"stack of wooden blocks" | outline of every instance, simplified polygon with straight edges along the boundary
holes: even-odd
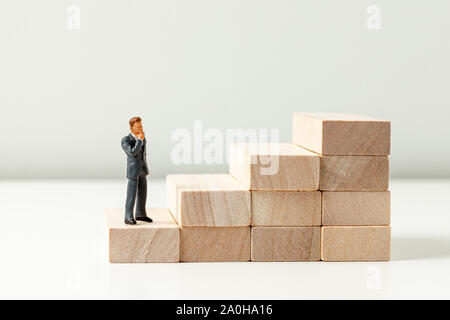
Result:
[[[293,119],[293,143],[267,144],[250,144],[238,143],[231,146],[230,174],[180,174],[167,176],[168,209],[149,209],[148,214],[154,219],[154,223],[131,226],[123,224],[123,210],[107,210],[110,240],[110,261],[121,263],[131,262],[292,261],[384,261],[390,259],[390,194],[388,190],[389,178],[390,122],[361,116],[342,114],[307,114],[295,113]]]
[[[320,187],[322,198],[321,259],[325,261],[353,261],[390,260],[390,194],[388,190],[389,182],[390,126],[390,122],[370,118],[362,116],[342,114],[301,114],[295,113],[293,119],[293,142],[320,155]]]

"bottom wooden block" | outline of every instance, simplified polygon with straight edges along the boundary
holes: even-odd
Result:
[[[250,261],[250,227],[212,227],[185,227],[181,228],[181,261],[190,262],[209,262]]]
[[[109,231],[109,258],[111,263],[134,263],[157,262],[179,262],[179,252],[180,234],[179,229],[168,209],[158,208],[147,209],[147,214],[155,221],[151,223],[140,222],[136,225],[126,225],[124,222],[124,209],[107,209],[106,212]]]
[[[324,261],[385,261],[390,260],[391,234],[391,230],[390,226],[323,226],[321,232],[321,237],[322,241],[321,250],[321,259]]]
[[[252,227],[251,244],[251,261],[320,261],[320,227]]]

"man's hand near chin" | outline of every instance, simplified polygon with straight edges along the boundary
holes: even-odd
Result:
[[[137,136],[139,136],[137,137],[143,140],[145,139],[145,134],[142,130]]]

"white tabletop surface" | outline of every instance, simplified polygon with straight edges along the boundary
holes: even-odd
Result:
[[[99,298],[146,299],[343,299],[450,298],[450,180],[392,180],[392,261],[380,263],[337,263],[315,262],[291,263],[185,263],[163,264],[109,264],[107,257],[107,237],[104,212],[105,207],[123,207],[127,180],[87,181],[83,180],[27,181],[4,181],[0,182],[0,299],[24,298],[95,299]],[[149,180],[149,199],[151,207],[166,207],[165,181],[161,180]]]

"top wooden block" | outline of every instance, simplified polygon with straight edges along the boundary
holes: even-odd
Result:
[[[251,205],[250,200],[251,198],[250,191],[246,188],[229,174],[176,174],[167,176],[168,205],[170,210],[181,227],[188,226],[250,226]]]
[[[231,145],[230,152],[230,173],[250,190],[281,190],[306,191],[317,190],[319,185],[319,179],[320,157],[316,154],[293,144],[289,143],[262,143],[258,144],[250,143],[236,143]]]
[[[350,114],[328,113],[293,113],[293,142],[307,149],[323,155],[390,155],[390,133],[391,125],[389,121],[381,120],[364,116]]]

